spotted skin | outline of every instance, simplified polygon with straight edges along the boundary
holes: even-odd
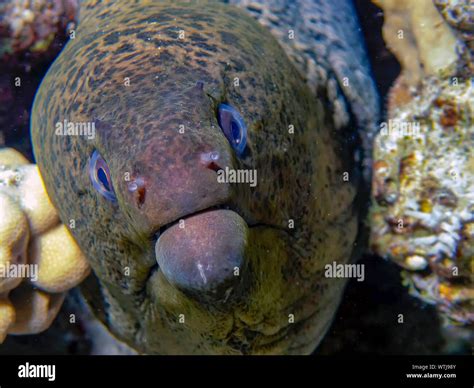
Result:
[[[32,120],[32,136],[36,157],[50,197],[88,258],[95,274],[84,286],[85,295],[114,334],[140,352],[164,354],[227,354],[310,353],[317,345],[328,328],[341,296],[345,280],[324,278],[325,263],[349,261],[358,229],[358,214],[355,208],[357,188],[354,142],[337,129],[332,114],[327,113],[331,102],[323,83],[316,92],[308,84],[269,31],[244,12],[228,4],[198,2],[178,2],[119,1],[83,2],[76,38],[69,42],[47,73],[35,99]],[[219,295],[210,302],[204,295],[187,293],[168,282],[156,262],[154,253],[155,235],[160,228],[196,212],[218,205],[227,205],[244,219],[249,226],[245,268],[241,268],[239,283],[228,295]],[[217,106],[224,101],[240,111],[248,127],[248,143],[244,155],[238,159],[219,127],[216,116]],[[258,185],[217,183],[216,172],[199,164],[200,155],[218,151],[220,168],[257,169]],[[118,202],[109,202],[93,189],[88,174],[89,157],[97,149],[108,163]],[[56,136],[55,124],[66,119],[72,122],[95,122],[96,136],[92,141],[83,136]],[[142,193],[129,191],[129,183],[139,178],[145,182]],[[343,181],[343,172],[349,172],[350,181]]]

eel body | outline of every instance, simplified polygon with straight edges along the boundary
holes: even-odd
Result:
[[[342,294],[346,279],[325,277],[326,264],[350,262],[358,233],[359,213],[357,205],[360,163],[354,157],[361,145],[357,132],[370,135],[377,115],[376,97],[364,56],[353,8],[344,1],[235,2],[162,2],[120,1],[83,1],[77,32],[50,68],[35,98],[31,127],[36,158],[52,201],[87,257],[94,272],[84,286],[84,293],[111,332],[140,352],[164,354],[296,354],[312,352],[327,331]],[[229,138],[245,130],[245,139],[232,143]]]

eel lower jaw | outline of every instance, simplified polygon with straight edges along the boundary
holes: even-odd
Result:
[[[226,299],[225,293],[231,288],[236,289],[245,282],[250,253],[249,240],[249,228],[258,227],[270,227],[272,226],[257,223],[249,224],[239,213],[224,205],[207,208],[188,215],[161,228],[155,242],[155,258],[162,273],[168,281],[179,289],[187,291],[197,295],[198,299],[202,299],[207,295],[212,295],[213,301]]]
[[[247,258],[246,256],[248,227],[247,223],[238,213],[220,206],[205,209],[191,214],[162,228],[155,244],[155,257],[159,267],[163,274],[169,282],[179,289],[194,293],[201,297],[207,294],[214,294],[218,299],[220,294],[240,280],[235,274],[245,267]]]

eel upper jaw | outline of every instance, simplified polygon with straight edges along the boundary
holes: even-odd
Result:
[[[165,224],[160,227],[157,231],[153,233],[153,240],[155,243],[166,230],[184,220],[184,221],[188,218],[205,212],[222,209],[231,210],[235,211],[228,205],[215,205],[200,210],[182,215],[178,217],[172,221]],[[235,212],[239,213],[238,211]]]

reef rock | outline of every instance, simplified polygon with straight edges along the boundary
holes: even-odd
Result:
[[[411,293],[424,301],[435,305],[446,323],[472,325],[474,321],[474,287],[472,281],[474,249],[474,147],[473,107],[474,95],[470,57],[472,41],[473,9],[462,5],[469,2],[435,1],[440,13],[431,1],[397,2],[377,0],[385,12],[384,38],[403,66],[402,73],[391,90],[388,105],[388,116],[375,140],[372,190],[371,229],[371,249],[380,256],[392,260],[403,268],[404,281]],[[454,7],[458,13],[448,11]]]

